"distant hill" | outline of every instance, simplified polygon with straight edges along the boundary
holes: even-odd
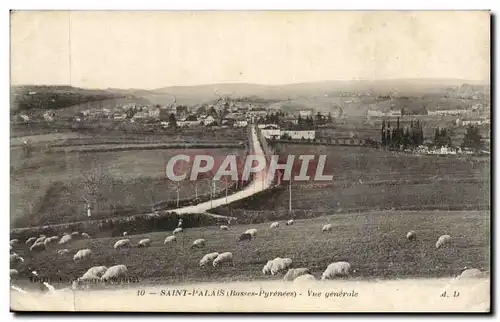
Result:
[[[161,95],[168,97],[172,100],[175,97],[177,101],[185,99],[204,101],[215,99],[218,95],[225,96],[237,97],[246,96],[256,96],[263,99],[276,100],[283,100],[292,99],[305,96],[321,96],[343,92],[351,92],[355,93],[360,92],[377,94],[416,95],[422,95],[434,93],[443,93],[451,88],[458,87],[465,83],[471,86],[475,86],[483,90],[489,89],[489,85],[464,80],[446,79],[397,79],[391,80],[368,81],[366,80],[338,81],[331,81],[277,85],[266,85],[242,83],[226,83],[191,86],[178,86],[161,88],[150,91],[150,94]]]
[[[98,89],[85,89],[68,86],[54,86],[32,85],[11,86],[11,103],[10,112],[41,110],[50,109],[59,109],[90,102],[113,99],[125,97],[125,94]]]

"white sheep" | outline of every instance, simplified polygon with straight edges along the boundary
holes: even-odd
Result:
[[[274,275],[286,269],[290,268],[292,264],[292,260],[289,258],[282,258],[278,259],[273,260],[273,264],[271,270],[271,274]]]
[[[251,238],[255,238],[257,233],[257,229],[253,228],[251,229],[249,229],[244,232],[244,233],[249,234],[253,237]]]
[[[47,237],[44,241],[44,243],[47,247],[48,246],[59,241],[59,237],[57,236],[53,236],[48,238]]]
[[[167,236],[164,241],[164,244],[175,242],[177,238],[175,237],[177,236],[172,235],[171,236]]]
[[[71,235],[72,237],[76,237],[80,236],[80,233],[78,232],[72,232]]]
[[[32,245],[37,239],[37,237],[30,237],[30,238],[26,240],[25,244],[28,245]]]
[[[293,268],[288,270],[283,279],[286,281],[293,281],[298,277],[302,275],[304,275],[311,274],[309,268]]]
[[[90,249],[83,249],[81,250],[80,250],[74,255],[73,259],[75,262],[81,260],[90,258],[90,257],[92,253]]]
[[[69,250],[67,249],[59,249],[57,252],[58,255],[62,255],[69,254]]]
[[[215,260],[213,262],[213,267],[216,267],[222,264],[222,263],[227,262],[233,263],[233,257],[231,252],[226,252],[219,254]]]
[[[82,233],[81,236],[87,239],[90,239],[90,235],[86,233]]]
[[[287,225],[293,225],[294,224],[294,220],[292,219],[291,219],[287,221],[286,224]]]
[[[123,235],[124,237],[128,235],[128,233],[127,232],[123,232]]]
[[[229,230],[229,227],[226,225],[221,225],[220,228],[220,230]]]
[[[19,243],[19,240],[17,239],[13,239],[11,240],[10,241],[10,246],[12,246]]]
[[[280,227],[279,226],[279,222],[275,222],[271,223],[270,227],[271,229],[276,228]]]
[[[39,243],[35,243],[30,247],[30,251],[35,251],[40,252],[45,250],[46,249],[46,245],[42,242],[37,242]]]
[[[264,266],[262,270],[262,272],[264,275],[269,274],[271,273],[271,269],[273,264],[273,260],[269,260]]]
[[[481,270],[473,268],[469,268],[465,267],[464,268],[460,275],[456,277],[458,278],[456,279],[470,278],[483,277],[485,274],[486,273],[481,271]]]
[[[116,266],[109,267],[106,271],[101,278],[102,280],[106,282],[108,281],[112,281],[126,276],[128,272],[127,267],[124,265],[114,265]]]
[[[197,239],[194,241],[193,242],[190,247],[193,248],[202,248],[206,246],[206,240],[204,239]]]
[[[12,253],[14,254],[10,254],[10,265],[15,265],[19,263],[24,262],[24,258],[17,254],[18,253]]]
[[[43,243],[46,238],[46,236],[41,236],[35,240],[34,244],[39,243]]]
[[[118,249],[131,248],[130,240],[128,239],[120,239],[122,240],[118,240],[114,245],[114,248],[118,250]]]
[[[139,241],[137,247],[141,248],[142,247],[147,247],[151,246],[152,241],[150,240],[152,239],[146,238],[148,239],[143,239]]]
[[[305,275],[301,275],[294,279],[293,283],[300,283],[316,281],[316,278],[311,274],[303,274]]]
[[[184,232],[182,231],[184,230],[180,227],[179,227],[177,228],[173,231],[173,233],[174,235],[178,233]]]
[[[71,242],[72,238],[72,236],[70,235],[65,235],[59,240],[59,244],[66,244],[70,242]]]
[[[451,236],[449,235],[441,235],[435,245],[437,249],[447,244],[450,244],[451,242]]]
[[[406,236],[407,239],[410,240],[415,240],[416,238],[416,232],[414,231],[409,231]]]
[[[325,270],[322,275],[322,280],[330,279],[337,276],[346,276],[350,274],[351,265],[347,262],[334,262],[327,266]]]
[[[10,269],[9,272],[10,279],[11,278],[15,277],[19,275],[19,272],[15,269]]]
[[[107,270],[107,267],[105,266],[95,266],[90,268],[82,275],[83,276],[79,279],[84,280],[94,280],[99,279],[104,275]]]
[[[324,231],[328,231],[332,230],[333,227],[332,224],[327,224],[323,226],[322,229],[323,233]]]
[[[212,263],[219,255],[219,253],[217,252],[211,252],[213,253],[209,253],[203,256],[199,263],[200,267],[203,267],[207,265],[208,264]]]

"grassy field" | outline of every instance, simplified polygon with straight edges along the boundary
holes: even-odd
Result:
[[[328,155],[324,173],[333,175],[333,182],[297,182],[292,185],[292,206],[294,210],[303,210],[326,214],[340,212],[375,209],[480,209],[488,209],[490,202],[489,190],[490,160],[486,157],[460,157],[418,156],[360,147],[344,147],[293,145],[282,145],[279,149],[286,154],[301,155],[299,154]],[[287,189],[277,192],[271,196],[254,202],[242,202],[233,205],[233,209],[268,211],[287,211],[289,203],[289,193]]]
[[[193,155],[199,153],[221,156],[244,153],[242,149],[220,149],[186,150],[171,149],[167,150],[153,150],[87,153],[83,152],[59,153],[42,153],[26,160],[11,152],[11,227],[20,227],[61,223],[86,219],[84,197],[92,203],[94,218],[110,217],[126,210],[130,212],[146,212],[151,210],[151,205],[160,202],[177,198],[177,185],[167,181],[165,177],[165,167],[168,160],[174,155],[180,153]],[[185,180],[180,186],[179,195],[180,199],[192,198],[195,194],[193,182]],[[208,180],[200,180],[197,184],[199,196],[209,192],[210,186]],[[216,191],[224,190],[224,185],[216,184]]]
[[[318,278],[328,264],[335,261],[348,261],[357,272],[352,276],[357,279],[372,278],[439,277],[457,275],[464,266],[489,270],[490,260],[490,218],[488,212],[474,211],[433,211],[411,212],[392,211],[354,214],[339,214],[296,221],[294,225],[286,226],[283,221],[278,229],[269,229],[269,223],[253,225],[233,225],[230,231],[221,231],[215,226],[187,229],[174,245],[164,245],[163,240],[172,232],[167,232],[130,236],[132,242],[136,243],[141,239],[147,237],[153,240],[152,246],[146,249],[134,248],[128,253],[115,251],[112,246],[119,238],[105,238],[75,241],[65,246],[55,245],[46,251],[36,254],[29,252],[23,243],[15,246],[13,250],[25,258],[25,262],[16,267],[20,273],[18,284],[29,277],[29,272],[34,269],[43,277],[50,278],[56,286],[67,286],[69,281],[79,277],[91,266],[125,264],[131,277],[135,277],[142,283],[161,283],[168,284],[207,281],[211,282],[264,279],[279,279],[283,276],[262,276],[261,269],[268,260],[277,257],[290,257],[293,261],[293,267],[309,267]],[[234,266],[200,268],[198,263],[203,255],[213,251],[233,253]],[[74,263],[71,257],[82,248],[90,248],[93,253],[91,260],[84,263]],[[258,229],[257,238],[250,242],[237,242],[237,236],[250,227]],[[444,233],[453,236],[452,244],[439,249],[434,248],[437,238]],[[206,249],[189,249],[190,244],[197,238],[204,238],[207,242]],[[408,230],[416,230],[418,237],[416,241],[410,242],[405,237]],[[322,232],[321,228],[328,222],[335,228],[329,232]],[[71,254],[57,256],[57,249],[68,248]],[[31,283],[24,281],[26,287]]]

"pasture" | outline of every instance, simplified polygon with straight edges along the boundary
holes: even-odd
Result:
[[[189,228],[179,235],[176,243],[164,245],[163,241],[172,231],[129,236],[134,245],[142,238],[152,238],[152,245],[148,248],[133,248],[128,251],[118,251],[112,248],[119,237],[76,240],[67,245],[55,245],[40,253],[30,253],[23,241],[12,249],[26,260],[16,267],[20,274],[15,284],[26,287],[38,287],[27,280],[34,269],[56,287],[67,287],[70,282],[80,276],[90,267],[100,265],[110,266],[120,264],[127,265],[130,277],[138,279],[140,284],[175,284],[206,281],[217,282],[256,280],[279,280],[284,275],[264,276],[261,271],[267,261],[276,257],[290,257],[293,261],[293,267],[309,267],[318,279],[328,264],[335,261],[348,261],[356,271],[351,277],[355,279],[367,279],[437,277],[447,277],[459,274],[464,266],[490,270],[490,217],[488,212],[478,211],[393,211],[377,212],[373,211],[365,213],[338,214],[294,221],[294,225],[286,226],[283,220],[277,229],[269,228],[270,223],[251,225],[233,225],[229,231],[219,230],[218,226]],[[216,268],[210,267],[200,268],[199,261],[203,255],[213,251],[222,252],[229,251],[233,253],[234,266],[226,265]],[[84,248],[92,249],[93,254],[87,262],[76,263],[71,259],[77,251]],[[258,228],[257,239],[250,241],[237,242],[238,235],[249,228]],[[452,244],[436,250],[435,244],[439,236],[448,233],[453,239]],[[197,238],[206,238],[207,244],[204,249],[190,249],[190,244]],[[410,230],[416,231],[417,239],[413,241],[406,240],[406,233]],[[333,224],[333,231],[321,232],[322,226],[328,223]],[[57,249],[68,248],[71,253],[58,256]]]
[[[153,204],[165,201],[177,200],[177,184],[166,180],[165,167],[170,158],[179,153],[192,155],[196,153],[210,154],[216,157],[244,153],[242,149],[221,149],[196,150],[170,149],[102,152],[64,152],[38,153],[30,158],[23,158],[11,152],[11,227],[20,227],[55,224],[87,219],[84,197],[92,204],[93,219],[133,213],[149,212]],[[179,184],[179,199],[189,199],[195,197],[194,183],[187,180]],[[198,195],[210,193],[210,184],[206,178],[197,182]],[[224,190],[226,185],[217,183],[215,188],[217,192]]]

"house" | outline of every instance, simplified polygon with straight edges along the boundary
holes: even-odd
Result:
[[[452,110],[444,110],[428,111],[428,115],[438,116],[451,115],[459,115],[466,114],[467,112],[467,110],[463,109],[454,109]]]
[[[282,137],[284,135],[289,136],[291,139],[296,140],[314,140],[315,138],[315,130],[281,130],[280,136]]]
[[[248,121],[246,120],[237,120],[234,124],[233,126],[236,127],[244,127],[248,126]]]
[[[367,116],[370,117],[383,117],[384,115],[385,114],[381,111],[373,110],[368,110],[367,112]]]
[[[298,112],[300,113],[299,114],[301,118],[306,118],[312,116],[313,111],[311,110],[302,110]]]
[[[206,126],[216,123],[216,121],[214,117],[210,115],[208,116],[207,117],[203,119],[203,124]]]
[[[113,117],[114,120],[125,120],[127,118],[127,114],[125,113],[114,113],[112,117]]]

